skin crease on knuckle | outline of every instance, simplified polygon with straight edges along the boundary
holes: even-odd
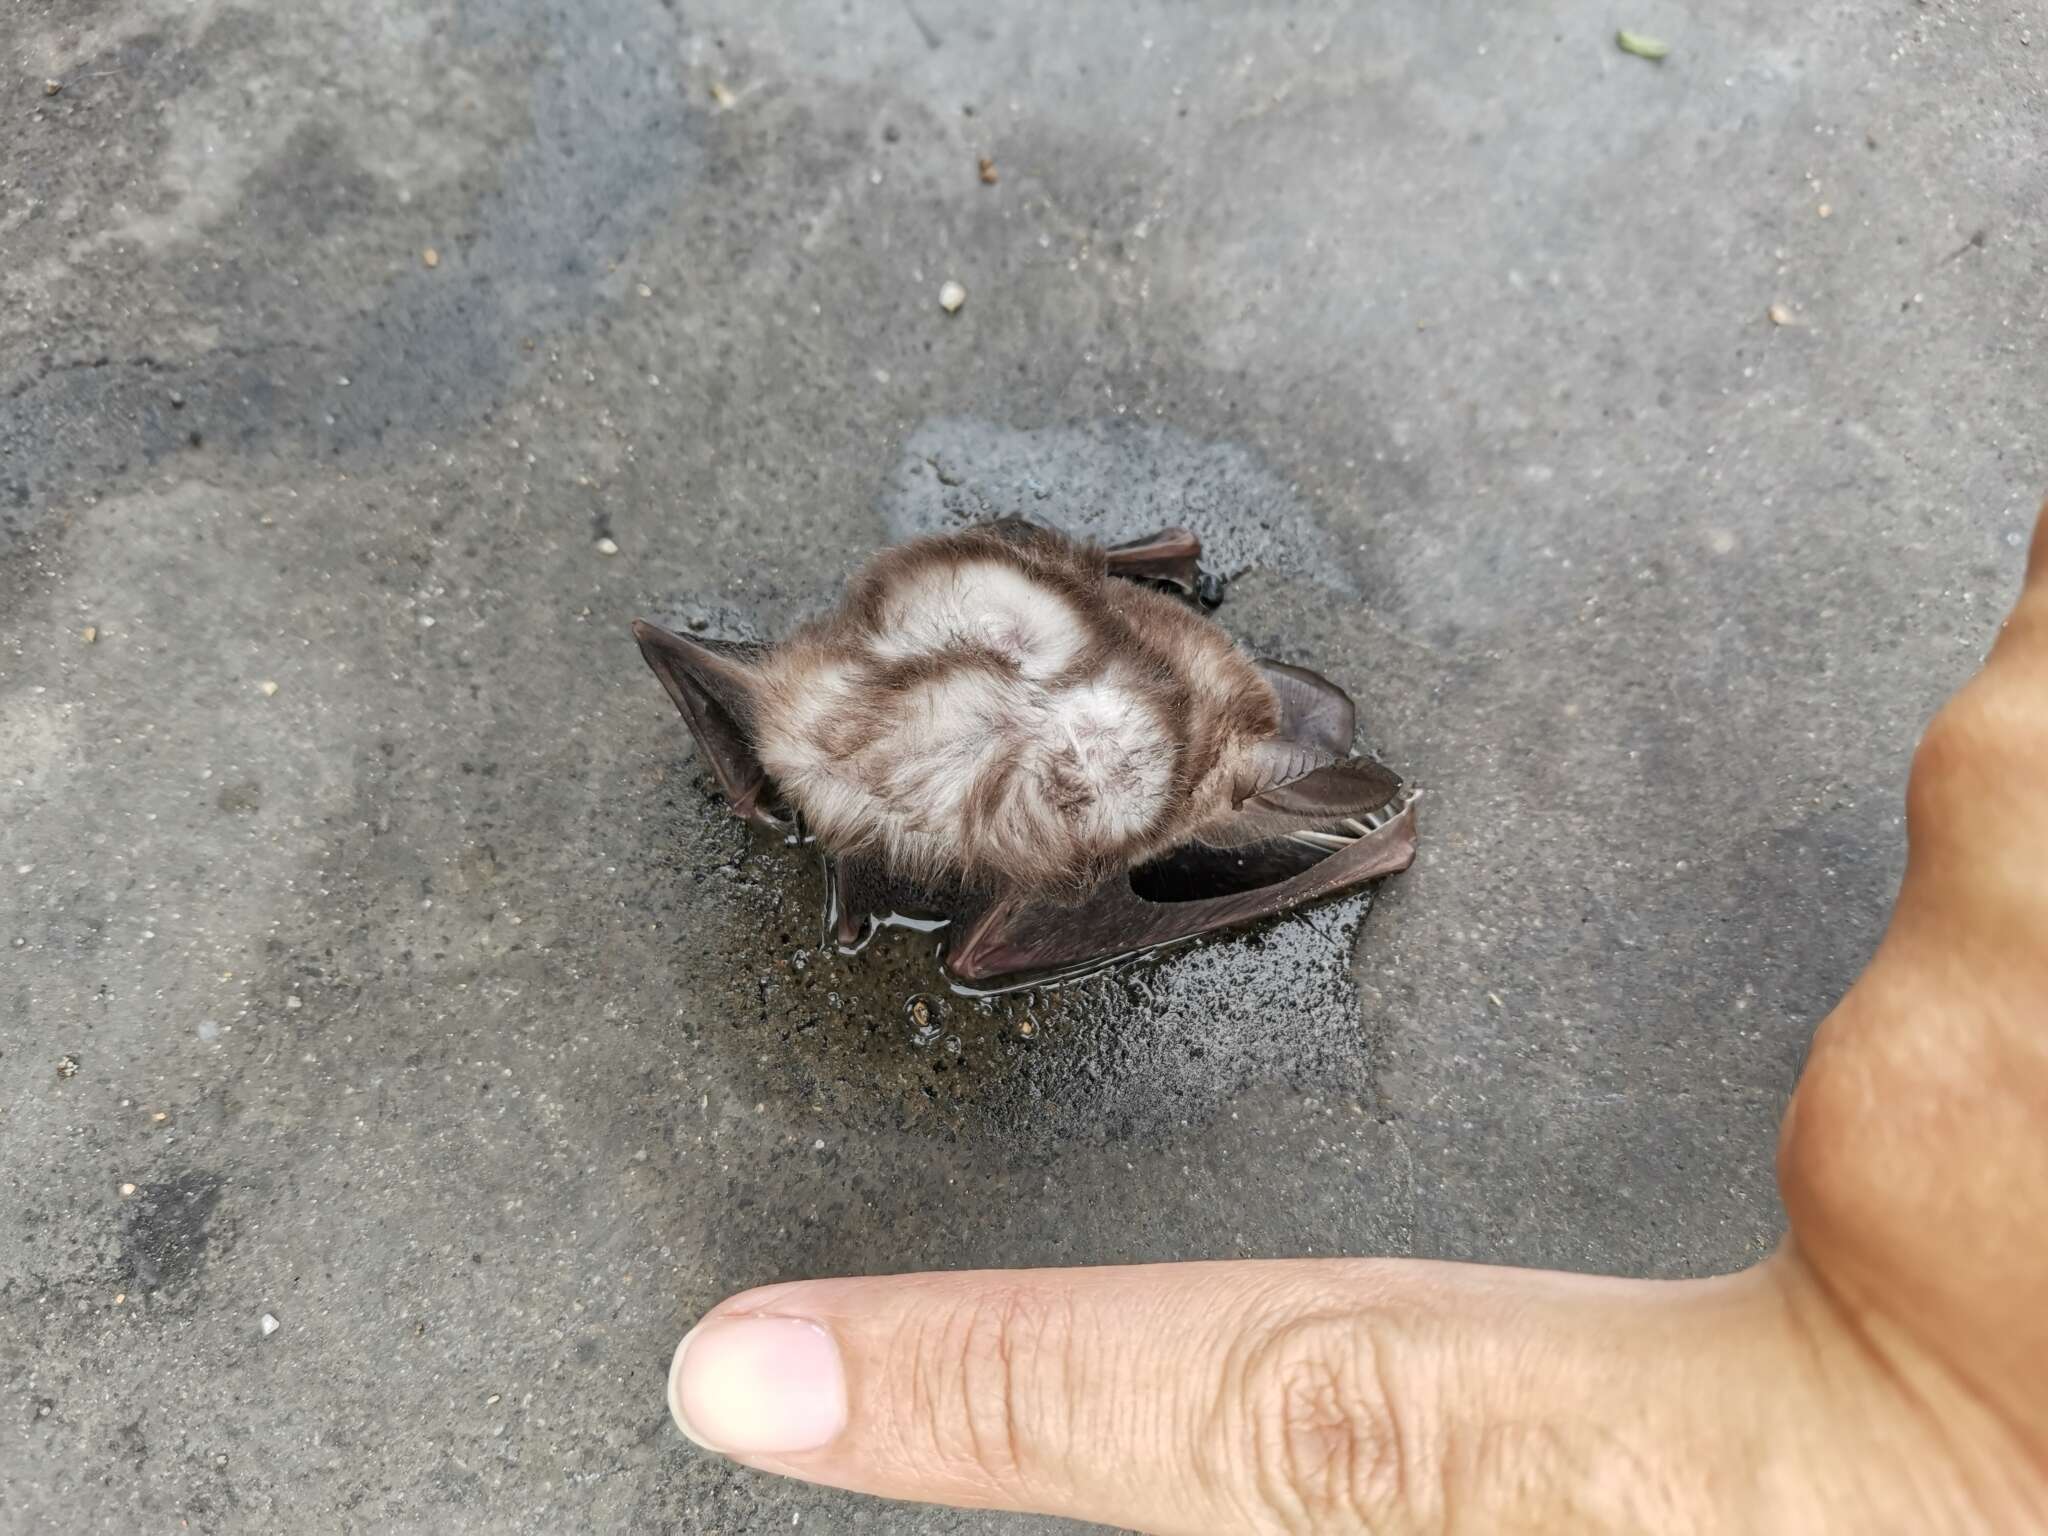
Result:
[[[914,1379],[908,1384],[912,1431],[901,1450],[908,1467],[981,1487],[989,1504],[1029,1502],[1042,1464],[1063,1465],[1072,1437],[1068,1387],[1074,1319],[1064,1302],[1021,1288],[999,1288],[937,1310],[917,1323],[919,1337],[906,1342],[902,1358],[916,1362]]]
[[[1420,1380],[1412,1366],[1427,1353],[1413,1350],[1398,1328],[1347,1315],[1308,1317],[1280,1324],[1233,1349],[1220,1389],[1220,1444],[1237,1446],[1236,1493],[1250,1528],[1263,1533],[1448,1530],[1442,1450],[1435,1430],[1434,1385]]]
[[[1654,1530],[1677,1536],[1692,1529],[1685,1500],[1660,1465],[1669,1444],[1630,1444],[1626,1435],[1585,1418],[1520,1417],[1492,1391],[1506,1378],[1557,1383],[1561,1362],[1545,1357],[1460,1359],[1435,1327],[1422,1320],[1362,1314],[1353,1305],[1254,1329],[1229,1353],[1203,1439],[1212,1446],[1228,1447],[1215,1501],[1235,1517],[1226,1529],[1294,1536],[1370,1533],[1374,1536],[1429,1536],[1542,1528],[1582,1532]],[[1486,1382],[1490,1408],[1467,1398],[1471,1382]]]

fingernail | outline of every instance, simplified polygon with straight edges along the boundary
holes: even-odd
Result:
[[[680,1343],[669,1374],[669,1402],[678,1427],[698,1445],[727,1455],[788,1454],[818,1449],[832,1441],[845,1428],[848,1413],[845,1374],[837,1344],[825,1328],[802,1318],[744,1317],[701,1322]]]

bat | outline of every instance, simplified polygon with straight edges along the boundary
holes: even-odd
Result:
[[[813,836],[830,857],[833,937],[850,947],[872,920],[903,916],[946,929],[944,968],[961,985],[1063,975],[1289,910],[1407,868],[1416,850],[1415,797],[1376,759],[1351,753],[1357,711],[1345,692],[1308,669],[1250,658],[1201,610],[1220,601],[1221,583],[1200,569],[1200,540],[1180,527],[1106,549],[1015,518],[922,538],[881,553],[853,578],[839,607],[771,645],[687,636],[638,620],[632,629],[644,657],[676,705],[733,814],[770,829]]]

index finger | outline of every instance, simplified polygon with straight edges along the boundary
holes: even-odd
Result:
[[[1790,1453],[1826,1415],[1809,1402],[1762,1438],[1746,1405],[1775,1367],[1765,1319],[1781,1317],[1783,1300],[1754,1305],[1771,1287],[1753,1277],[1690,1283],[1624,1281],[1412,1261],[1247,1262],[842,1279],[778,1286],[736,1297],[713,1311],[679,1347],[670,1380],[670,1406],[691,1439],[763,1470],[884,1497],[1062,1515],[1156,1533],[1435,1531],[1457,1516],[1489,1529],[1584,1529],[1592,1511],[1627,1529],[1665,1523],[1641,1517],[1670,1497],[1712,1503],[1714,1469]],[[1805,1401],[1789,1386],[1769,1395],[1780,1406]]]

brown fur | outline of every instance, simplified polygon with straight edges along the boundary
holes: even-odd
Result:
[[[1217,626],[1164,595],[1109,576],[1102,550],[1043,530],[1012,525],[923,538],[877,556],[853,581],[841,606],[774,649],[757,670],[753,726],[763,761],[824,844],[838,852],[873,851],[910,876],[955,878],[990,887],[1078,893],[1106,872],[1151,858],[1232,810],[1231,788],[1251,749],[1276,731],[1280,712],[1270,684]]]

